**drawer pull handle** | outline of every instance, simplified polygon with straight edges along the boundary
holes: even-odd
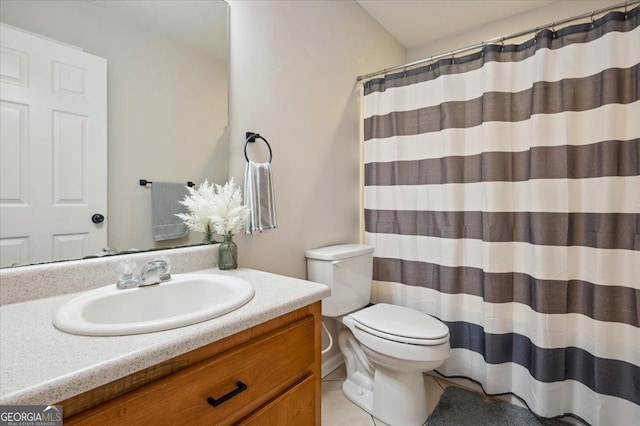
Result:
[[[210,396],[207,399],[207,401],[211,406],[216,407],[244,391],[248,388],[247,385],[240,381],[236,383],[237,388],[217,399]]]

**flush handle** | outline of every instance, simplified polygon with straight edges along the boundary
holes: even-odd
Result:
[[[332,261],[331,264],[337,267],[340,267],[342,263],[342,261],[341,261],[335,260],[337,261]]]
[[[207,399],[207,401],[211,406],[216,407],[234,397],[248,388],[247,385],[240,381],[236,382],[236,388],[221,397],[217,399],[210,396]]]

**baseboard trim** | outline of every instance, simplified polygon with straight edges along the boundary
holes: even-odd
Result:
[[[325,360],[323,356],[321,371],[322,378],[326,377],[326,376],[339,367],[344,363],[344,359],[342,353],[340,352],[335,354],[329,358]]]

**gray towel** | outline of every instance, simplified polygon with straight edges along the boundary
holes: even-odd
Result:
[[[179,183],[153,182],[151,189],[152,219],[152,233],[154,241],[160,241],[181,238],[187,235],[188,229],[181,219],[174,216],[178,213],[187,213],[186,207],[179,203],[189,193],[185,184]]]
[[[250,234],[266,231],[277,227],[275,201],[270,163],[255,163],[248,160],[245,170],[245,180],[244,187],[245,205],[251,210],[245,224],[245,233]]]

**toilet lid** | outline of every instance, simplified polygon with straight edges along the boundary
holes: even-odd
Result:
[[[447,326],[436,318],[422,312],[409,308],[396,305],[380,303],[350,314],[355,321],[355,326],[363,330],[382,337],[386,337],[392,340],[418,344],[434,344],[434,340],[440,341],[449,335],[449,330]]]

